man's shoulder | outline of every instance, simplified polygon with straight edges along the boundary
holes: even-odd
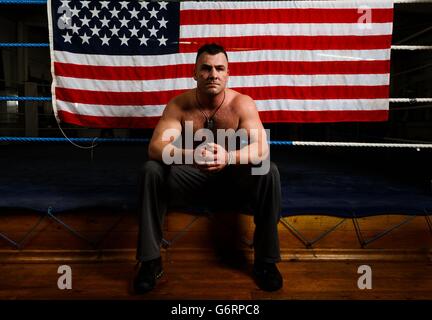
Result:
[[[249,110],[251,109],[249,108],[255,108],[255,103],[253,99],[249,96],[245,94],[243,94],[237,91],[230,89],[230,94],[232,95],[231,102],[231,106],[233,111],[239,112],[243,112]]]
[[[170,100],[168,104],[170,107],[181,110],[187,109],[190,106],[193,95],[194,96],[193,91],[194,93],[193,88],[182,93],[177,95]]]

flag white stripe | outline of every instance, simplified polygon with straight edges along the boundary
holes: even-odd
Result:
[[[57,77],[58,82],[58,87],[94,91],[117,92],[146,92],[176,90],[191,89],[196,86],[196,82],[192,78],[179,78],[156,80],[97,80],[76,78],[64,77]]]
[[[276,100],[255,100],[258,111],[348,111],[371,110],[388,110],[388,99],[354,99],[336,100],[332,99],[324,100],[305,100],[280,99]],[[61,100],[57,100],[57,104],[58,110],[62,110],[74,113],[91,116],[110,117],[128,117],[161,116],[165,106],[161,105],[131,106],[121,106],[99,105],[76,103],[66,102]]]
[[[165,106],[163,105],[130,106],[124,105],[120,106],[100,105],[78,103],[68,102],[60,100],[57,100],[57,107],[60,112],[60,110],[78,114],[90,116],[110,117],[136,117],[157,116],[161,116]]]
[[[389,74],[376,74],[370,75],[366,74],[355,74],[353,75],[271,75],[249,76],[230,76],[228,86],[233,88],[238,87],[261,87],[284,86],[365,86],[389,85]],[[157,80],[100,80],[84,79],[65,77],[57,77],[57,81],[58,87],[94,91],[119,92],[147,92],[173,90],[181,90],[195,88],[196,82],[191,78],[181,78]]]
[[[229,37],[252,36],[358,36],[381,35],[392,35],[392,23],[372,23],[368,25],[355,23],[311,23],[307,24],[297,23],[290,23],[284,24],[280,23],[268,24],[244,24],[190,25],[184,25],[180,27],[180,37],[185,38]]]
[[[201,2],[191,1],[185,1],[180,3],[180,10],[197,10],[230,9],[292,9],[315,8],[333,9],[338,8],[352,8],[356,9],[360,7],[381,8],[393,8],[393,0],[365,0],[345,1],[339,0],[341,1],[225,1],[220,1],[216,2],[210,1]]]
[[[230,62],[249,62],[272,61],[363,61],[390,60],[390,49],[379,49],[377,50],[268,50],[235,52],[228,52]],[[164,55],[136,56],[106,55],[96,55],[71,53],[63,51],[54,51],[54,60],[59,62],[84,65],[103,66],[132,66],[136,67],[157,66],[165,66],[183,64],[195,64],[196,53],[188,53]]]

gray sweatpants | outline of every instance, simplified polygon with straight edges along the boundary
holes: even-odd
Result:
[[[250,166],[245,165],[229,166],[217,173],[207,174],[192,166],[186,165],[178,165],[168,166],[153,160],[149,160],[143,165],[140,175],[140,204],[139,229],[137,251],[137,260],[146,261],[154,259],[160,256],[160,246],[163,235],[163,221],[168,208],[186,208],[197,205],[202,205],[216,209],[222,204],[228,205],[232,208],[244,208],[245,203],[254,216],[255,230],[253,239],[255,259],[264,262],[276,262],[280,260],[280,251],[277,225],[280,217],[281,201],[281,189],[279,172],[275,164],[271,163],[269,172],[265,175],[252,175]]]

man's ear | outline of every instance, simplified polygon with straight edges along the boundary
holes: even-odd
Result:
[[[197,80],[197,74],[196,67],[194,67],[193,72],[193,78],[196,82]]]

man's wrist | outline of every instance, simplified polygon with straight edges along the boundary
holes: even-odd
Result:
[[[227,166],[231,165],[235,163],[235,155],[234,151],[231,151],[227,153]]]

